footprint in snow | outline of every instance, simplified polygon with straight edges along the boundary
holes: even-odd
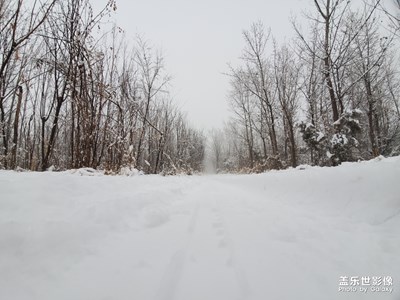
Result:
[[[218,245],[219,248],[226,248],[228,244],[228,242],[224,239],[220,240],[220,241]]]
[[[151,265],[145,261],[141,260],[143,261],[141,261],[138,263],[134,265],[133,266],[134,269],[144,269],[151,268]]]
[[[141,218],[142,220],[142,224],[147,228],[152,228],[160,226],[164,224],[169,221],[169,216],[168,212],[164,209],[160,207],[148,207],[143,209]]]
[[[217,232],[217,236],[221,236],[224,235],[224,230],[220,229],[218,229]]]
[[[222,228],[222,223],[218,223],[220,222],[216,223],[213,223],[212,227],[213,226],[215,228]]]

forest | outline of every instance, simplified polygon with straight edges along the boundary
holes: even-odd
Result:
[[[0,167],[7,169],[19,168],[44,171],[51,167],[57,170],[85,167],[105,169],[111,173],[127,167],[139,169],[146,173],[152,173],[200,170],[204,151],[204,135],[189,126],[185,116],[175,106],[168,92],[170,78],[165,69],[162,54],[144,39],[137,38],[135,46],[128,45],[120,28],[113,26],[106,32],[101,31],[102,26],[108,27],[103,20],[117,9],[115,1],[109,1],[102,11],[96,14],[88,0],[48,1],[43,4],[38,0],[29,5],[24,0],[10,1],[2,0],[0,8],[1,16],[1,51],[0,88],[2,97],[0,103],[1,116],[0,122],[1,142]]]
[[[341,0],[313,0],[313,11],[290,19],[296,38],[278,43],[267,24],[256,22],[242,33],[243,47],[239,65],[227,65],[226,76],[231,80],[227,100],[233,113],[224,128],[207,133],[192,126],[169,92],[171,81],[162,53],[150,41],[138,36],[133,46],[124,35],[123,29],[107,21],[109,16],[119,10],[116,1],[110,0],[101,11],[95,12],[89,0],[58,0],[44,1],[0,0],[0,169],[20,169],[37,171],[74,169],[84,167],[104,170],[109,174],[116,174],[127,168],[140,170],[147,174],[168,174],[201,172],[206,159],[216,172],[260,172],[303,165],[335,166],[348,161],[367,160],[381,155],[390,156],[400,155],[400,84],[399,63],[400,1],[394,0],[390,11],[378,0],[365,1],[360,5]]]
[[[231,79],[229,102],[234,115],[223,130],[215,130],[211,136],[212,157],[215,169],[231,171],[261,172],[270,169],[278,169],[307,164],[321,166],[335,166],[343,162],[365,160],[381,155],[392,156],[400,154],[400,87],[398,45],[400,1],[393,1],[398,12],[391,13],[382,7],[381,1],[370,1],[355,7],[351,1],[314,0],[314,11],[291,20],[296,39],[279,44],[269,29],[259,22],[254,23],[248,30],[243,31],[244,48],[241,54],[241,65],[230,66],[228,75]]]

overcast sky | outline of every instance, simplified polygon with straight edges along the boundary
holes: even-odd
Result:
[[[229,116],[227,97],[229,89],[229,80],[223,73],[228,71],[227,63],[235,65],[243,47],[242,31],[249,28],[252,23],[259,20],[272,29],[273,35],[280,40],[294,35],[288,18],[293,14],[297,14],[310,5],[311,0],[283,0],[279,1],[265,0],[148,0],[137,1],[119,0],[115,17],[117,24],[125,30],[127,38],[133,40],[136,34],[141,34],[156,47],[162,50],[165,60],[168,73],[172,75],[172,94],[175,101],[187,115],[192,124],[199,128],[209,129],[213,127],[221,128]],[[100,5],[100,1],[96,0],[96,6]]]

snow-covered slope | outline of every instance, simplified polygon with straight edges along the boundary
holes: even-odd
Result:
[[[86,172],[44,173],[19,173],[7,171],[0,172],[0,299],[9,300],[155,300],[314,299],[400,299],[400,157],[349,164],[334,168],[302,168],[256,175],[177,176],[173,177],[149,176],[124,177],[120,176],[83,176]],[[340,292],[343,282],[355,284],[356,292]],[[374,291],[377,287],[393,291],[389,292]],[[365,294],[359,291],[360,287],[369,289]],[[370,277],[370,285],[366,285],[367,281],[361,277]],[[371,282],[381,277],[381,284]]]

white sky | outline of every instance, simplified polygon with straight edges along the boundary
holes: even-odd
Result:
[[[167,72],[172,75],[172,94],[175,101],[187,115],[192,125],[205,130],[215,127],[222,127],[224,121],[228,121],[229,113],[227,98],[229,87],[229,79],[224,75],[228,70],[227,64],[231,63],[235,65],[243,47],[242,31],[249,28],[253,22],[261,20],[267,27],[271,27],[273,35],[279,40],[292,36],[293,32],[289,20],[290,14],[296,14],[309,7],[312,2],[308,0],[283,0],[279,1],[265,0],[146,0],[139,1],[118,0],[117,4],[116,19],[117,25],[124,29],[127,38],[133,40],[136,34],[141,34],[157,48],[161,49],[166,63]],[[94,8],[98,8],[103,4],[97,0]],[[105,6],[106,0],[102,0]]]

